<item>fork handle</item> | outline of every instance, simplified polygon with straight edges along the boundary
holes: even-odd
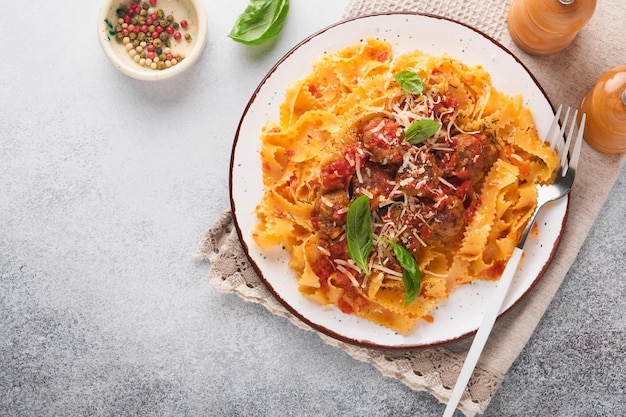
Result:
[[[500,311],[505,298],[522,256],[523,250],[516,247],[512,254],[492,296],[466,358],[443,415],[443,417],[452,417],[481,354]]]

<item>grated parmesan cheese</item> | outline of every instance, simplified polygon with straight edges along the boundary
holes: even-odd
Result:
[[[361,169],[360,156],[358,152],[355,156],[356,160],[355,162],[356,166],[356,172],[357,178],[360,184],[364,183],[363,178],[361,171]]]
[[[352,273],[342,265],[338,265],[337,268],[337,270],[345,274],[350,280],[354,287],[359,287],[360,285]]]
[[[439,181],[445,185],[453,189],[454,190],[458,189],[457,188],[449,182],[443,178],[442,177],[438,177]]]
[[[320,252],[326,256],[330,257],[331,253],[327,249],[323,247],[318,245],[317,248]]]
[[[325,205],[328,207],[334,207],[334,204],[323,195],[321,196],[320,197],[320,201]]]
[[[373,264],[372,267],[373,269],[386,273],[388,278],[393,279],[402,279],[402,273],[386,267],[381,264]]]

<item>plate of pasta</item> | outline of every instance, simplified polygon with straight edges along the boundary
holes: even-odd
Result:
[[[536,205],[536,185],[551,182],[559,160],[543,140],[554,116],[553,108],[537,81],[515,56],[491,38],[466,25],[438,16],[409,13],[391,13],[366,16],[341,22],[316,33],[297,45],[271,69],[251,98],[238,126],[232,152],[230,179],[231,207],[240,241],[254,269],[274,296],[293,314],[318,331],[345,342],[373,348],[408,349],[437,346],[474,334],[501,273]],[[541,211],[501,313],[510,309],[529,293],[546,270],[558,245],[567,213],[567,198]]]

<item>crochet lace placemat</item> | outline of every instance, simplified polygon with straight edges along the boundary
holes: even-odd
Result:
[[[510,39],[506,26],[506,15],[511,1],[493,0],[354,0],[349,3],[344,14],[345,19],[378,12],[411,11],[440,15],[468,24],[487,34],[508,48],[531,70],[546,92],[552,103],[576,106],[586,91],[593,86],[602,73],[613,67],[625,64],[618,61],[626,56],[626,47],[619,35],[619,16],[626,14],[626,4],[619,0],[607,0],[599,2],[594,16],[568,49],[554,56],[540,58],[528,56],[518,49]],[[626,155],[607,155],[596,152],[584,144],[579,170],[571,196],[568,218],[559,248],[549,268],[538,284],[525,299],[497,322],[489,341],[459,405],[459,409],[468,417],[484,411],[493,397],[505,374],[528,340],[565,276],[623,165]],[[325,342],[345,351],[357,360],[369,362],[383,374],[398,379],[413,389],[427,391],[443,402],[447,402],[471,342],[471,338],[442,347],[412,351],[385,351],[363,348],[344,343],[317,332]],[[199,256],[211,263],[209,281],[218,291],[236,294],[247,300],[260,303],[273,313],[287,318],[298,327],[314,331],[286,310],[272,295],[253,270],[238,240],[230,211],[225,211],[208,230],[199,249]]]

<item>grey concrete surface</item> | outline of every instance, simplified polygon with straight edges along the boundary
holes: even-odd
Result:
[[[235,44],[226,37],[244,2],[206,2],[209,7],[209,44],[197,65],[176,81],[152,84],[133,81],[111,68],[98,46],[95,33],[96,1],[60,7],[52,2],[36,2],[27,22],[30,28],[50,28],[49,22],[72,22],[61,44],[48,43],[46,34],[19,36],[25,25],[24,19],[5,19],[0,29],[0,39],[6,58],[0,71],[0,417],[43,416],[439,416],[445,407],[427,393],[414,391],[321,341],[318,337],[232,295],[219,294],[206,283],[208,267],[193,257],[205,231],[228,204],[228,164],[231,144],[241,111],[263,74],[299,40],[340,17],[346,2],[294,2],[284,34],[269,46],[251,50]],[[625,231],[626,175],[623,171],[564,283],[527,346],[509,372],[485,416],[626,416],[625,346],[626,342]],[[22,16],[23,1],[4,0],[1,15]]]

